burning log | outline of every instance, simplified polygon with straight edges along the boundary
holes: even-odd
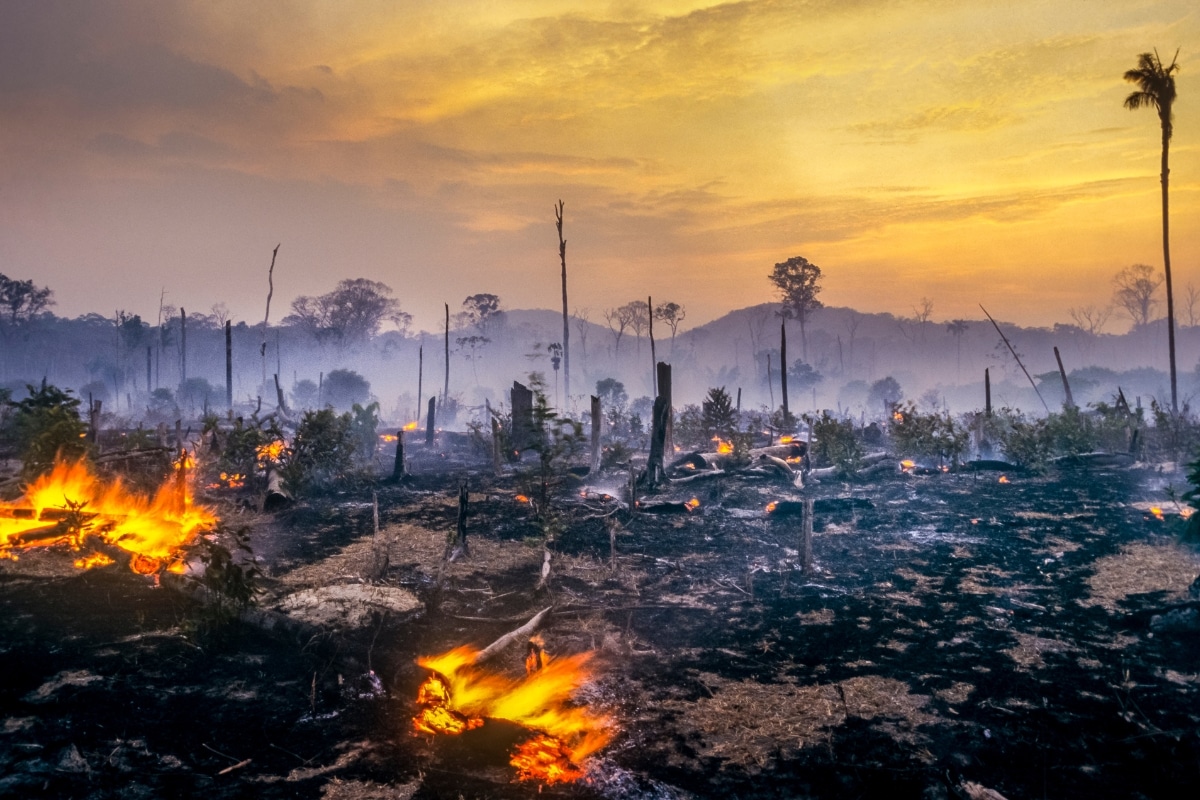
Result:
[[[501,636],[474,656],[472,663],[479,664],[485,662],[499,654],[516,641],[532,635],[544,621],[552,607],[546,607],[521,626]]]

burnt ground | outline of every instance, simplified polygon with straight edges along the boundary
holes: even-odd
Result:
[[[245,624],[219,638],[203,635],[204,610],[179,593],[114,568],[75,573],[50,551],[0,565],[0,797],[526,798],[539,787],[512,783],[506,750],[523,732],[498,721],[466,736],[432,741],[409,734],[414,695],[422,674],[414,659],[464,643],[485,644],[546,606],[555,606],[544,632],[551,653],[597,650],[597,677],[580,698],[619,721],[617,738],[591,763],[589,782],[541,791],[559,797],[958,797],[968,781],[1009,797],[1175,797],[1200,783],[1200,635],[1150,629],[1151,615],[1187,599],[1186,588],[1200,568],[1195,552],[1175,544],[1175,527],[1146,511],[1152,500],[1168,508],[1166,481],[1152,470],[1077,471],[998,482],[996,473],[895,475],[870,484],[823,483],[809,491],[818,498],[813,576],[797,568],[798,518],[766,518],[767,501],[800,497],[793,488],[728,479],[665,498],[701,500],[697,513],[623,515],[614,555],[603,519],[614,502],[570,495],[566,527],[554,543],[550,588],[535,592],[543,545],[529,507],[513,501],[520,482],[472,475],[471,558],[449,565],[441,593],[434,586],[463,466],[452,464],[404,486],[377,486],[391,564],[381,585],[410,591],[428,605],[424,614],[380,612],[356,625],[269,632]],[[229,521],[250,523],[268,581],[267,606],[289,591],[333,584],[361,586],[372,562],[371,488],[308,500],[274,517],[229,512]]]

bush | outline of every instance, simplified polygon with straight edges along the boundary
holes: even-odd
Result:
[[[956,424],[949,414],[934,412],[925,414],[917,411],[915,404],[910,401],[902,407],[897,409],[889,421],[889,431],[898,454],[906,456],[933,458],[952,463],[957,462],[966,451],[969,440],[969,434],[966,428]]]
[[[339,415],[329,407],[319,410],[305,412],[289,447],[284,448],[281,460],[280,473],[290,491],[298,495],[311,488],[328,485],[347,477],[353,470],[357,442],[351,429],[352,419],[349,413]]]
[[[842,475],[854,474],[860,466],[862,455],[862,448],[855,434],[853,423],[849,420],[839,420],[829,415],[828,411],[822,411],[821,417],[815,418],[809,415],[804,415],[804,420],[810,425],[813,436],[813,450],[810,455],[817,466],[835,466]]]
[[[367,403],[370,396],[370,383],[360,374],[351,370],[339,369],[331,371],[325,378],[322,388],[322,396],[325,404],[340,409],[349,409],[355,404]]]
[[[736,428],[736,412],[731,399],[724,387],[710,388],[701,407],[702,411],[701,426],[704,438],[710,439],[715,435],[729,440]]]
[[[33,478],[50,471],[57,458],[77,460],[90,454],[90,445],[86,438],[87,430],[78,411],[81,401],[71,395],[70,390],[62,390],[43,381],[40,388],[28,384],[28,397],[18,402],[7,401],[8,410],[6,435],[11,436],[24,463],[23,474],[26,478]]]

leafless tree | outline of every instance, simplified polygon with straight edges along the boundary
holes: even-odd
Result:
[[[1198,301],[1200,301],[1200,288],[1189,282],[1185,288],[1185,314],[1188,327],[1195,327],[1200,319],[1200,309],[1197,308]]]
[[[925,331],[933,310],[933,303],[928,297],[922,297],[920,303],[912,308],[914,313],[913,318],[917,325],[921,341],[925,340]]]
[[[1101,334],[1113,312],[1113,305],[1101,307],[1092,305],[1073,307],[1067,311],[1075,324],[1083,331],[1092,336],[1097,336]]]
[[[1113,278],[1114,288],[1114,303],[1128,315],[1136,329],[1148,324],[1158,303],[1156,296],[1158,288],[1163,284],[1163,278],[1156,276],[1154,268],[1145,264],[1133,264],[1117,273]]]
[[[619,348],[620,342],[626,330],[630,328],[632,321],[628,304],[617,308],[607,309],[602,313],[610,330],[614,336],[614,347],[615,355],[619,356]]]
[[[576,329],[579,336],[585,368],[586,368],[587,350],[587,339],[590,327],[590,307],[584,307],[575,309],[572,315],[575,321]]]
[[[635,334],[638,354],[640,355],[640,339],[642,334],[647,328],[650,322],[650,308],[646,301],[634,300],[622,307],[629,319],[629,326]]]

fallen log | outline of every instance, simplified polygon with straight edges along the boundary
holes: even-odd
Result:
[[[287,506],[292,502],[293,498],[284,488],[282,478],[277,470],[273,469],[268,472],[267,479],[267,488],[263,503],[263,513],[273,512]]]

